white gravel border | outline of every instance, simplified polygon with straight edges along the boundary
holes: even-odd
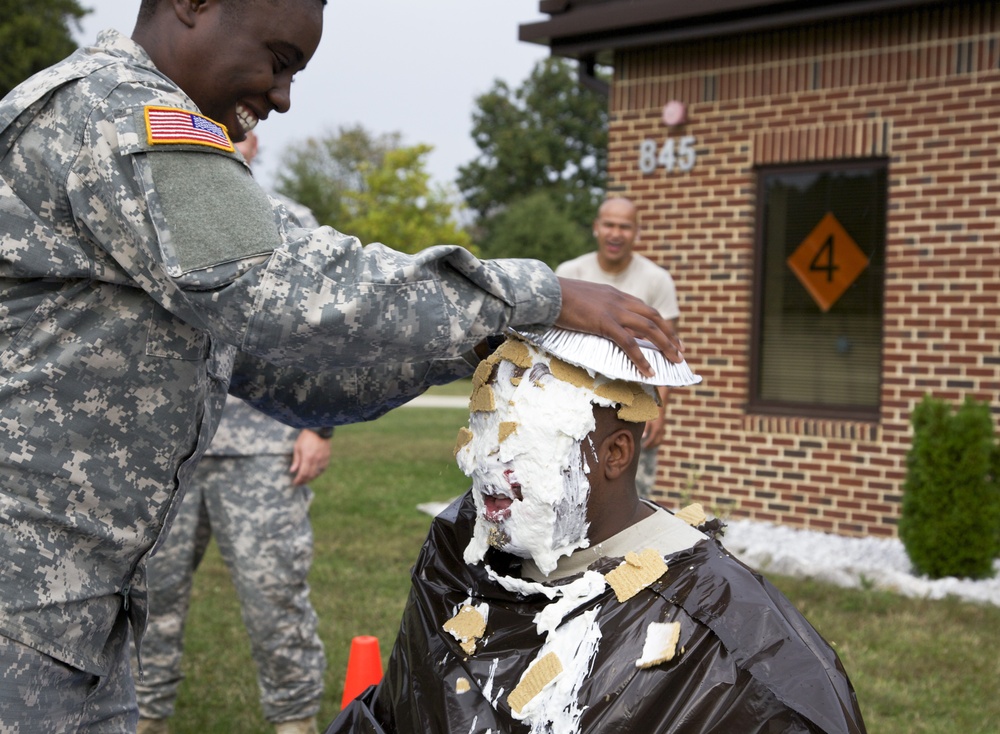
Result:
[[[734,519],[727,521],[722,543],[733,555],[765,575],[772,573],[796,577],[809,577],[843,587],[863,588],[872,587],[889,590],[910,597],[937,599],[953,596],[968,601],[987,603],[1000,606],[1000,559],[993,561],[996,574],[992,579],[976,581],[951,577],[938,580],[915,576],[901,540],[869,537],[853,538],[815,531],[796,529],[779,525]]]

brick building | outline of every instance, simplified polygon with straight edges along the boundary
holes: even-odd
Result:
[[[601,85],[592,73],[595,64],[614,67],[610,90],[609,189],[638,203],[643,236],[638,249],[670,270],[677,282],[688,361],[705,379],[699,387],[676,391],[658,480],[661,498],[672,504],[682,495],[739,516],[846,534],[894,535],[911,437],[910,413],[926,392],[957,404],[967,396],[989,403],[1000,420],[1000,2],[749,2],[738,0],[541,0],[539,7],[550,18],[520,26],[521,40],[550,45],[553,54],[579,59],[583,82]]]

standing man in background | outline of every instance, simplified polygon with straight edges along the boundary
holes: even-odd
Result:
[[[313,495],[306,483],[320,476],[330,461],[332,428],[297,430],[284,425],[230,395],[226,401],[219,429],[198,467],[166,539],[148,563],[149,610],[146,634],[142,643],[142,673],[134,669],[140,717],[137,734],[169,734],[168,718],[173,715],[181,680],[185,622],[188,613],[194,576],[213,534],[236,589],[257,670],[261,702],[265,718],[275,726],[277,734],[314,734],[322,695],[326,661],[307,581],[313,554],[313,536],[308,514]],[[320,226],[308,208],[282,197],[277,197],[301,226],[312,229]],[[250,166],[258,151],[258,139],[252,130],[236,147]]]
[[[593,225],[593,232],[598,244],[597,251],[585,254],[558,266],[555,271],[558,276],[611,285],[622,291],[638,298],[658,311],[675,329],[680,314],[674,282],[669,272],[633,250],[634,244],[640,238],[636,206],[628,198],[614,197],[603,201]],[[658,451],[665,435],[665,411],[669,396],[669,387],[657,387],[661,401],[658,417],[646,423],[641,442],[640,464],[636,483],[641,497],[649,497],[655,482]]]

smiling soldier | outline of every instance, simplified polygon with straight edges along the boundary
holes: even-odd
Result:
[[[558,278],[540,262],[521,260],[481,261],[459,247],[439,246],[411,256],[322,227],[311,231],[293,226],[285,208],[265,195],[234,146],[258,121],[291,108],[291,81],[313,57],[323,30],[323,0],[143,0],[132,39],[108,30],[95,43],[26,81],[0,101],[0,564],[0,731],[133,731],[137,715],[126,646],[129,623],[138,643],[145,623],[145,557],[169,527],[174,509],[217,426],[227,392],[298,428],[367,420],[419,394],[426,386],[469,374],[477,362],[472,348],[509,326],[560,325],[610,335],[647,369],[634,337],[645,336],[676,361],[680,358],[668,324],[641,302],[611,289]]]

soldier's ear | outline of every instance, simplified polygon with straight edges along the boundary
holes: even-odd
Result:
[[[181,22],[189,27],[194,26],[200,13],[204,11],[208,4],[215,0],[170,0],[175,14]]]
[[[628,428],[623,427],[612,432],[602,442],[599,450],[601,471],[608,480],[616,480],[629,470],[637,449],[634,433]]]

